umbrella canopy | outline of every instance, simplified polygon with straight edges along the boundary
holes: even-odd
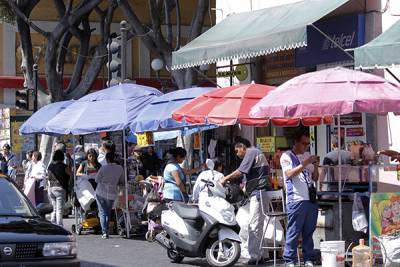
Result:
[[[157,131],[162,130],[167,130],[190,126],[190,124],[183,122],[178,122],[172,119],[172,112],[194,98],[200,95],[214,90],[216,88],[204,87],[196,87],[187,89],[174,91],[157,97],[148,105],[143,109],[130,126],[131,130],[134,132]]]
[[[246,84],[218,89],[204,94],[188,102],[173,113],[172,117],[178,121],[184,121],[195,124],[203,124],[208,123],[222,125],[232,125],[239,123],[245,125],[264,126],[268,124],[268,120],[264,118],[249,118],[249,110],[261,99],[276,87],[257,84]]]
[[[70,134],[81,135],[106,131],[118,131],[128,127],[131,122],[136,118],[137,114],[157,96],[163,94],[155,88],[133,84],[125,83],[127,84],[121,84],[86,95],[73,103],[48,122],[46,127],[48,132],[62,134]]]
[[[71,101],[64,101],[52,103],[45,106],[41,108],[30,117],[27,121],[23,123],[19,130],[19,135],[25,134],[46,133],[46,124],[54,117],[75,101],[69,100]]]
[[[274,118],[295,118],[312,117],[324,115],[335,115],[348,114],[354,112],[380,113],[395,112],[400,112],[400,87],[378,76],[358,71],[338,67],[301,75],[290,80],[283,84],[256,104],[251,110],[250,117],[261,118],[265,117]]]

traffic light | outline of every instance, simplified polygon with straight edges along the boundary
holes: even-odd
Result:
[[[17,90],[15,93],[16,98],[15,105],[17,107],[21,109],[29,110],[29,90],[27,89],[20,89],[22,90]]]
[[[121,75],[121,45],[122,47],[121,36],[113,38],[112,37],[111,41],[108,46],[108,50],[109,58],[107,66],[108,68],[109,81],[108,85],[109,87],[115,85],[116,85],[122,82]]]
[[[28,110],[33,110],[34,106],[34,100],[33,89],[21,89],[16,91],[15,92],[15,106],[18,108]]]

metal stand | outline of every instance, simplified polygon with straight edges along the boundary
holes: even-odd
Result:
[[[338,190],[339,210],[339,239],[342,240],[343,236],[343,224],[342,220],[343,216],[342,207],[342,169],[341,150],[341,128],[340,115],[337,116],[338,122],[337,127],[338,127],[337,131],[338,137],[338,160],[339,172],[338,170],[339,178]]]
[[[74,183],[73,192],[76,192],[76,164],[75,149],[76,143],[75,139],[75,135],[73,135],[73,168],[73,175]],[[74,205],[74,209],[75,225],[75,229],[77,229],[78,225],[77,209],[76,205]]]
[[[126,209],[125,213],[126,221],[125,219],[126,232],[127,238],[130,238],[131,221],[130,220],[129,205],[128,186],[127,166],[126,153],[126,141],[125,130],[122,131],[123,141],[123,150],[124,156],[123,154],[124,162],[124,168],[125,188],[125,201]]]

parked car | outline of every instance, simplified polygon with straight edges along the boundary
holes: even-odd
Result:
[[[34,208],[30,201],[26,197],[17,187],[15,183],[9,178],[4,175],[0,174],[0,266],[70,266],[74,267],[80,265],[77,255],[76,241],[74,236],[62,227],[52,224],[43,217],[52,211],[52,206],[48,204],[44,204]]]

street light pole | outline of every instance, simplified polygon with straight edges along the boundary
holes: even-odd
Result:
[[[125,80],[127,76],[126,75],[126,66],[127,58],[126,60],[127,55],[126,51],[127,43],[127,33],[126,28],[127,22],[124,20],[120,22],[121,41],[121,82],[123,83]]]
[[[33,111],[36,112],[38,108],[38,65],[36,64],[33,65],[34,81],[34,92],[33,90],[34,102]],[[38,134],[35,134],[35,138],[34,147],[35,151],[38,151]]]

